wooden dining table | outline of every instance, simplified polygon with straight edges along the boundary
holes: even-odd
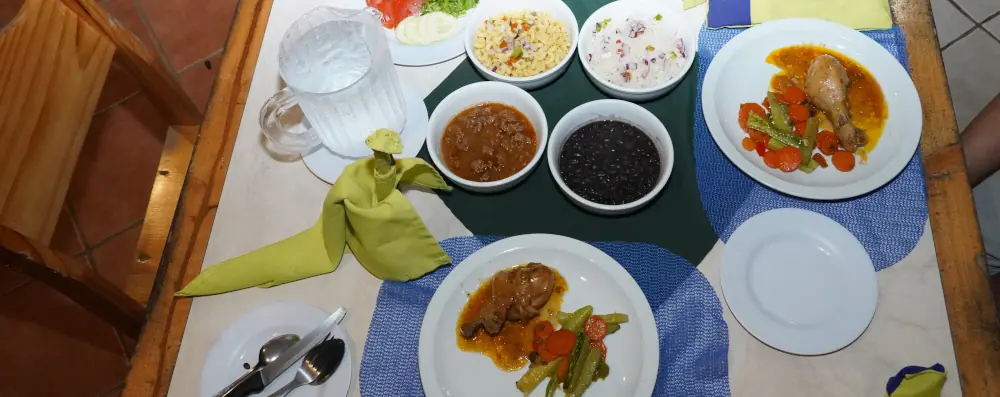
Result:
[[[240,0],[203,125],[195,141],[178,143],[161,163],[160,175],[173,175],[157,181],[139,245],[139,256],[161,267],[149,306],[148,320],[135,350],[123,395],[128,397],[195,396],[206,352],[223,327],[252,308],[277,300],[299,300],[328,309],[346,305],[350,311],[344,325],[353,340],[356,370],[380,282],[348,257],[334,273],[267,289],[252,289],[205,298],[181,298],[173,295],[207,266],[302,231],[315,221],[328,185],[311,175],[301,162],[263,155],[256,117],[260,104],[279,87],[274,50],[284,28],[267,34],[270,21],[286,24],[312,7],[292,0]],[[945,364],[950,376],[943,395],[1000,396],[1000,327],[990,288],[982,242],[931,11],[929,0],[890,0],[894,20],[905,33],[912,79],[919,93],[924,114],[921,143],[929,216],[928,227],[914,251],[898,264],[879,273],[880,305],[870,329],[853,346],[823,357],[797,357],[776,351],[751,338],[723,308],[730,331],[730,379],[734,395],[881,396],[886,379],[905,365]],[[415,191],[405,193],[437,239],[470,234],[433,193]],[[426,96],[464,57],[428,68],[398,68],[401,78]],[[718,264],[724,245],[720,241],[699,266],[718,291]],[[356,372],[350,395],[359,395]]]

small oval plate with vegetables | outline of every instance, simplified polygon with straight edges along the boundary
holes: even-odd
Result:
[[[374,7],[383,13],[383,26],[388,39],[390,53],[395,64],[405,66],[427,66],[447,61],[465,53],[464,43],[462,34],[467,24],[467,16],[480,0],[366,0],[367,5]]]
[[[906,167],[918,146],[922,127],[921,105],[912,81],[904,68],[885,48],[861,33],[833,22],[810,19],[785,19],[765,23],[746,30],[727,43],[712,60],[706,73],[702,93],[702,106],[706,123],[715,142],[730,161],[755,180],[776,190],[799,197],[821,200],[837,200],[863,195],[888,183]]]
[[[613,259],[591,245],[563,236],[535,234],[507,238],[484,247],[461,262],[444,280],[432,298],[423,320],[418,353],[421,379],[426,396],[650,396],[655,385],[659,363],[659,342],[652,311],[647,300],[632,277]]]

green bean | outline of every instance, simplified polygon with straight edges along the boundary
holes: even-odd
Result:
[[[588,350],[588,354],[584,360],[579,365],[580,369],[579,376],[573,380],[570,390],[566,395],[569,397],[576,397],[582,395],[592,382],[598,366],[601,360],[602,351],[598,348],[592,348]]]
[[[778,151],[787,146],[776,139],[771,139],[769,140],[768,141],[767,148],[773,151]]]
[[[610,372],[610,368],[608,364],[602,359],[599,364],[595,373],[594,380],[601,380],[606,379]]]
[[[805,166],[811,161],[812,153],[815,147],[816,139],[818,133],[819,119],[811,116],[806,123],[806,128],[803,135],[803,145],[801,148],[802,160],[799,167]]]
[[[561,316],[556,316],[563,328],[575,333],[581,331],[585,322],[593,313],[593,307],[588,305],[577,310],[569,316],[564,318]]]
[[[621,326],[620,324],[616,323],[609,323],[607,327],[607,335],[609,335],[613,334],[619,330],[620,330]]]
[[[608,325],[612,324],[616,324],[627,323],[629,319],[627,314],[619,313],[613,313],[609,314],[600,315],[598,316]]]
[[[545,397],[554,397],[556,391],[559,387],[559,382],[557,378],[557,374],[551,374],[549,382],[546,388],[546,392]]]
[[[752,112],[748,117],[747,124],[748,128],[756,130],[766,134],[786,145],[801,149],[803,143],[801,138],[793,134],[784,132],[779,130],[770,122],[756,114]]]
[[[780,130],[788,133],[792,132],[792,125],[788,114],[786,105],[779,102],[773,92],[768,92],[767,97],[770,109],[770,114],[776,128]]]
[[[819,165],[819,163],[815,160],[810,158],[808,163],[804,165],[800,165],[799,170],[800,170],[808,174],[813,172]]]
[[[526,395],[535,389],[552,371],[555,367],[558,360],[554,360],[549,363],[529,366],[528,370],[516,383],[517,389]]]
[[[568,391],[572,380],[577,371],[579,362],[581,361],[581,357],[585,356],[589,345],[589,339],[584,332],[578,332],[576,339],[576,345],[570,356],[570,361],[566,378],[563,382],[563,386],[564,390]]]

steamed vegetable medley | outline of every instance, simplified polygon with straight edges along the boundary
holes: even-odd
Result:
[[[585,306],[572,313],[559,313],[557,317],[558,325],[548,321],[539,321],[534,328],[533,351],[530,356],[530,365],[528,371],[516,382],[517,389],[527,395],[548,378],[545,397],[554,396],[556,391],[562,388],[566,396],[581,396],[593,382],[605,379],[609,374],[610,368],[606,362],[607,350],[605,338],[619,330],[622,324],[628,322],[628,315],[618,313],[602,315],[593,315],[593,306]]]
[[[742,139],[742,146],[745,150],[757,153],[768,167],[786,172],[800,171],[811,174],[815,169],[828,167],[827,155],[837,170],[844,172],[851,171],[855,166],[855,154],[840,148],[836,133],[827,130],[819,131],[821,114],[808,103],[805,91],[796,85],[788,84],[779,91],[770,91],[761,103],[745,103],[740,106],[738,119],[740,127],[750,135]]]

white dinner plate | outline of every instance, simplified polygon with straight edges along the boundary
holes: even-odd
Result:
[[[419,46],[402,44],[396,38],[395,33],[392,29],[384,28],[387,38],[391,55],[394,63],[401,66],[426,66],[448,61],[465,53],[464,40],[464,32],[468,22],[468,16],[474,8],[467,11],[465,16],[458,18],[458,28],[454,34],[445,40],[428,45]]]
[[[721,284],[724,297],[732,313],[748,332],[767,345],[789,353],[804,355],[818,355],[836,351],[852,343],[866,330],[874,315],[878,298],[878,290],[874,267],[868,254],[859,241],[846,229],[831,219],[816,213],[799,209],[785,208],[761,213],[749,219],[736,230],[726,244],[721,269]]]
[[[839,24],[815,19],[782,19],[761,24],[742,32],[726,44],[713,59],[706,73],[702,93],[702,105],[706,121],[712,136],[726,157],[745,173],[757,181],[781,192],[800,197],[821,200],[844,199],[864,194],[885,185],[905,168],[918,146],[922,127],[922,111],[918,94],[907,72],[885,48],[861,33]],[[798,44],[822,45],[848,56],[869,70],[880,85],[888,106],[888,117],[882,137],[868,157],[868,164],[859,164],[850,172],[841,172],[832,167],[818,169],[811,174],[800,172],[786,173],[767,167],[755,152],[747,152],[741,146],[742,139],[748,135],[738,125],[739,104],[750,102],[759,103],[768,90],[770,79],[779,69],[764,60],[775,49]]]
[[[424,391],[428,397],[459,396],[523,396],[515,387],[515,382],[526,371],[526,367],[514,372],[506,372],[496,368],[490,358],[479,353],[461,351],[457,346],[456,324],[460,313],[472,292],[499,270],[531,262],[540,262],[558,271],[567,280],[568,288],[562,307],[562,311],[572,311],[586,305],[593,305],[595,313],[626,313],[630,321],[622,326],[621,330],[607,338],[607,361],[611,369],[609,377],[590,386],[585,396],[650,396],[655,385],[659,362],[659,343],[653,313],[647,300],[633,278],[615,260],[591,245],[566,237],[543,234],[514,236],[491,244],[472,254],[453,269],[432,297],[422,323],[419,347],[419,368]],[[534,390],[531,396],[544,396],[545,384]]]
[[[399,132],[403,145],[403,153],[396,157],[416,157],[425,142],[429,126],[429,118],[426,105],[421,97],[411,88],[404,83],[401,84],[406,110],[406,118],[403,130]],[[330,184],[334,184],[346,166],[359,159],[346,157],[334,153],[324,147],[322,147],[301,158],[307,167],[314,175]]]
[[[273,337],[284,334],[294,334],[303,337],[325,321],[331,314],[321,309],[298,302],[277,302],[253,310],[242,316],[223,331],[209,350],[203,369],[199,395],[203,397],[211,397],[245,373],[244,362],[251,367],[257,363],[259,350],[262,345]],[[338,326],[334,326],[332,333],[334,337],[344,340],[347,346],[345,355],[338,369],[326,382],[317,386],[302,386],[289,393],[288,397],[342,397],[347,396],[351,381],[352,368],[351,343],[345,332]],[[286,370],[257,396],[268,396],[294,379],[295,373],[301,364],[301,359]]]

